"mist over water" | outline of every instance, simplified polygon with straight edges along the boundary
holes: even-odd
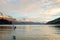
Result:
[[[1,29],[0,30],[0,40],[60,40],[60,25],[16,25],[15,24],[16,28],[14,31],[13,26],[10,26],[13,28],[10,28],[8,29],[9,28],[5,29],[7,28],[3,29],[5,28]],[[9,27],[9,26],[8,25],[8,27]]]

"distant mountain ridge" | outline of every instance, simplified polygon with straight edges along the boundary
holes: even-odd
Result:
[[[47,22],[47,24],[60,24],[60,18],[57,18],[57,19]]]

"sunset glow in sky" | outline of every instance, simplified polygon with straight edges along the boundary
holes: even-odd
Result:
[[[31,21],[38,22],[48,22],[49,21],[57,18],[60,17],[60,0],[0,0],[0,10],[2,13],[6,13],[6,14],[18,19],[23,20],[21,19],[25,18]]]

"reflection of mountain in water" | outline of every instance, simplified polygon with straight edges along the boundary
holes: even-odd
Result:
[[[60,24],[60,18],[57,18],[57,19],[47,22],[47,24]]]
[[[53,27],[55,30],[54,34],[59,34],[60,36],[60,25],[54,25]]]

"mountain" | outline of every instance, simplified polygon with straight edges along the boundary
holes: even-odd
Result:
[[[36,22],[19,22],[15,24],[24,24],[22,25],[27,24],[42,24],[44,23]]]
[[[0,24],[10,24],[19,22],[17,19],[13,18],[12,17],[8,15],[4,15],[4,14],[0,12]]]
[[[33,22],[27,19],[24,19],[25,21],[18,20],[10,16],[5,14],[4,16],[4,14],[0,12],[0,25],[4,24],[8,24],[6,25],[11,24],[42,24],[44,23],[37,22]]]
[[[47,24],[60,24],[60,18],[57,18],[57,19],[47,22]]]
[[[4,19],[0,19],[0,24],[12,24],[12,22],[8,20]]]

